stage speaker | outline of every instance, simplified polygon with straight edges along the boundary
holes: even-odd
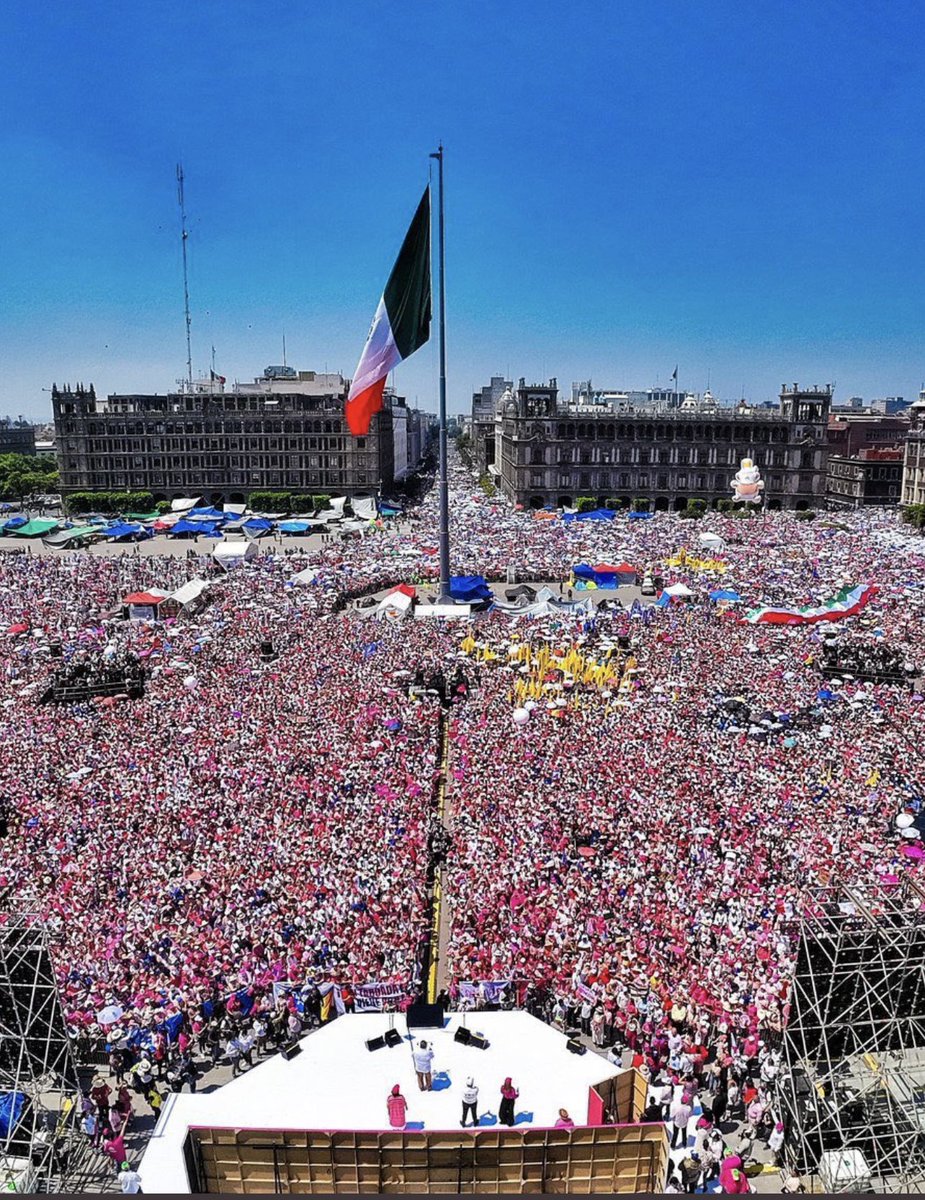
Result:
[[[62,658],[63,654],[62,646],[60,642],[50,642],[48,649],[50,658],[57,659]]]
[[[284,1059],[288,1061],[298,1056],[303,1051],[298,1042],[291,1042],[281,1047],[280,1054]]]
[[[567,1042],[567,1048],[572,1054],[579,1055],[585,1055],[587,1048],[583,1043],[571,1037]]]
[[[379,1036],[366,1040],[366,1046],[368,1051],[372,1052],[380,1049],[385,1048],[386,1042],[384,1036]]]
[[[389,1029],[385,1035],[385,1044],[391,1048],[401,1045],[403,1038],[397,1029]]]
[[[470,1037],[469,1044],[471,1047],[484,1050],[487,1049],[490,1043],[484,1036],[478,1033],[472,1033]]]
[[[465,1027],[458,1027],[454,1036],[454,1041],[461,1044],[470,1044],[471,1034],[469,1029]]]
[[[439,1005],[420,1002],[409,1005],[406,1016],[408,1028],[422,1029],[427,1028],[443,1028],[444,1020],[443,1008]]]
[[[273,643],[269,641],[265,641],[261,643],[260,650],[260,657],[264,663],[268,663],[272,661],[276,658],[276,653],[273,646]]]

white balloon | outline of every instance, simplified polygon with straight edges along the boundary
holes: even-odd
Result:
[[[903,829],[907,828],[913,824],[914,819],[913,815],[905,812],[900,812],[895,819],[896,828]]]
[[[530,712],[525,708],[516,708],[513,713],[513,719],[515,724],[522,725],[526,723],[530,720]]]
[[[911,827],[902,829],[901,836],[911,839],[917,839],[920,835],[918,829]]]

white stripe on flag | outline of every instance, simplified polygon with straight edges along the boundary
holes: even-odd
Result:
[[[361,357],[352,382],[348,399],[357,396],[386,376],[401,360],[392,332],[383,296],[379,302]]]

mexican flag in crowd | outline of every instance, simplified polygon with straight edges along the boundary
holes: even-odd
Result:
[[[762,606],[751,610],[742,617],[743,623],[790,625],[811,623],[836,620],[855,615],[864,608],[876,592],[875,585],[867,584],[843,589],[830,599],[819,605],[802,607],[778,607]]]

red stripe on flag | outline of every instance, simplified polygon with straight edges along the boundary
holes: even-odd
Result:
[[[385,375],[369,387],[355,396],[351,396],[346,403],[345,413],[349,429],[354,436],[362,436],[368,433],[372,417],[382,409],[386,376]]]

